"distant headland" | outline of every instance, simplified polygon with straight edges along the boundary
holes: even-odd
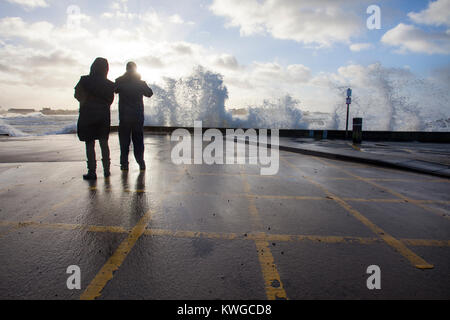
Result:
[[[74,115],[78,114],[79,110],[75,110],[59,109],[54,110],[50,108],[43,108],[42,110],[28,109],[16,108],[12,108],[7,111],[9,113],[23,114],[22,115],[38,112],[39,112],[45,115]]]

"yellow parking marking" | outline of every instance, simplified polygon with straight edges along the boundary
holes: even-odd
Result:
[[[367,202],[386,203],[400,203],[405,202],[404,200],[400,199],[393,199],[375,198],[370,199],[360,198],[341,198],[345,201],[360,202]]]
[[[268,195],[245,193],[215,193],[188,191],[167,191],[168,193],[176,195],[195,196],[219,197],[226,198],[248,198],[263,199],[286,200],[305,200],[324,201],[328,201],[333,199],[329,197],[319,196],[304,196],[272,195]],[[374,198],[370,199],[360,198],[341,198],[346,201],[363,202],[374,202],[385,203],[383,202],[399,203],[408,202],[407,200],[396,198],[388,199],[390,198]],[[417,203],[438,204],[450,204],[450,201],[436,200],[415,200],[409,199]]]
[[[125,228],[118,226],[87,226],[85,229],[90,232],[101,232],[120,233],[125,233],[129,232]]]
[[[263,240],[255,239],[255,243],[263,277],[264,279],[266,295],[268,300],[288,299],[282,283],[272,254],[267,240]],[[249,212],[251,216],[252,223],[259,231],[263,230],[263,225],[259,215],[258,209],[257,209],[254,197],[247,197],[249,205]],[[244,193],[247,195],[251,194],[251,187],[245,175],[241,176],[244,188]],[[257,232],[259,236],[263,237],[264,233]]]
[[[245,237],[241,235],[234,233],[225,233],[207,232],[185,231],[178,230],[174,231],[173,230],[155,229],[147,229],[143,234],[150,236],[168,236],[178,238],[197,238],[218,239],[227,240],[244,239]]]
[[[204,232],[180,230],[158,229],[146,229],[143,235],[150,236],[167,236],[177,238],[202,238],[228,240],[243,240],[277,242],[296,242],[309,241],[321,243],[343,243],[368,245],[380,243],[381,239],[377,238],[346,236],[301,235],[281,234],[269,234],[261,232],[241,234],[235,233]],[[0,221],[0,226],[14,228],[14,229],[30,227],[69,230],[85,230],[89,232],[112,233],[124,234],[130,232],[130,230],[121,226],[104,226],[58,223],[40,223],[33,221],[14,222],[10,221]],[[450,247],[450,240],[422,239],[400,239],[398,240],[409,246],[423,246]]]
[[[253,197],[248,197],[248,201],[249,205],[248,204],[249,213],[250,213],[253,225],[256,226],[259,231],[262,231],[263,227],[255,202],[255,198]],[[250,195],[251,193],[251,188],[245,176],[242,176],[242,180],[244,185],[244,191],[245,195]]]
[[[387,192],[405,201],[413,204],[425,210],[445,218],[450,219],[450,215],[446,214],[442,214],[441,210],[436,209],[428,207],[424,205],[422,200],[417,200],[409,198],[387,187],[380,185],[375,182],[352,173],[345,169],[336,166],[332,164],[325,160],[321,159],[317,157],[313,157],[323,163],[337,168],[348,175],[353,177],[359,180],[367,183],[371,185]]]
[[[107,226],[85,225],[78,224],[56,223],[42,223],[34,221],[13,222],[5,221],[0,222],[0,226],[9,226],[17,228],[33,227],[44,228],[60,229],[65,230],[85,230],[91,232],[100,232],[121,233],[127,233],[128,231],[124,227],[118,226]]]
[[[38,220],[43,220],[53,212],[58,209],[79,198],[83,195],[80,194],[75,194],[67,198],[60,202],[53,205],[47,210],[37,216],[33,217],[33,219]]]
[[[425,178],[421,179],[415,179],[397,178],[367,178],[367,180],[372,181],[384,182],[382,181],[391,182],[424,182],[443,183],[450,183],[450,178],[449,180],[441,179],[429,179]],[[349,179],[358,180],[357,178],[356,178],[351,178]]]
[[[329,236],[307,235],[292,235],[270,234],[265,234],[264,237],[267,241],[292,242],[298,242],[307,241],[327,243],[349,243],[362,244],[367,245],[377,243],[381,240],[377,238],[354,237],[344,236]],[[248,236],[252,239],[252,234]]]
[[[285,291],[275,264],[274,259],[269,247],[269,243],[266,241],[257,240],[255,243],[257,250],[258,254],[258,258],[260,263],[265,284],[266,293],[268,300],[286,300],[287,296]]]
[[[239,173],[225,173],[207,172],[196,171],[186,173],[191,176],[221,176],[238,177],[242,176],[253,177],[264,179],[277,179],[294,178],[298,178],[298,176],[292,175],[287,175],[283,176],[273,175],[263,176],[259,174]],[[422,182],[445,183],[450,183],[450,179],[423,178],[364,178],[371,181],[412,182]],[[339,177],[325,176],[327,177],[320,177],[325,180],[338,181],[355,181],[359,179],[352,177]],[[356,165],[348,166],[343,166],[333,165],[342,168],[355,167],[372,168],[369,166],[360,166]],[[392,172],[394,169],[382,168],[376,168],[378,169]],[[303,166],[299,166],[295,165],[296,167],[303,168]],[[405,172],[407,174],[413,174],[409,173]]]
[[[148,210],[145,214],[133,228],[129,233],[127,237],[119,246],[113,254],[103,266],[80,297],[81,300],[93,300],[97,298],[101,295],[101,292],[105,286],[113,277],[114,272],[117,271],[136,243],[139,238],[143,235],[150,220],[153,214],[153,210]],[[172,186],[177,183],[183,178],[181,174],[174,182]],[[160,198],[160,202],[162,203],[168,194],[167,192]],[[186,169],[184,165],[184,169]]]
[[[401,242],[392,236],[387,233],[382,229],[368,219],[342,199],[336,195],[335,195],[319,183],[315,181],[303,174],[306,180],[318,187],[331,197],[342,207],[348,212],[354,216],[355,218],[368,227],[371,231],[377,235],[409,261],[413,265],[417,268],[422,269],[430,269],[434,267],[433,265],[428,263],[423,259],[408,248]],[[290,166],[295,167],[287,159],[281,159]]]
[[[114,253],[108,260],[88,286],[81,296],[80,300],[93,300],[100,296],[102,291],[105,286],[112,278],[115,271],[117,271],[137,241],[144,232],[146,227],[153,213],[150,209],[140,220],[131,231],[128,236],[119,246]]]
[[[423,239],[402,239],[399,241],[402,241],[405,245],[414,246],[431,246],[442,247],[446,247],[450,246],[450,240],[443,240]]]
[[[321,201],[321,200],[328,201],[332,199],[330,199],[325,197],[315,196],[294,196],[274,195],[263,195],[247,194],[247,197],[252,198],[266,199],[283,200],[308,200]]]
[[[360,151],[361,151],[361,148],[358,146],[354,144],[350,143],[347,144],[355,150]]]
[[[137,189],[133,190],[129,189],[126,189],[122,191],[129,193],[150,193],[144,189]]]
[[[337,197],[335,201],[343,207],[357,219],[364,224],[373,232],[381,237],[385,242],[396,250],[413,264],[416,268],[423,269],[430,269],[434,267],[409,249],[401,242],[385,232],[385,231],[373,223],[368,219],[341,199]]]

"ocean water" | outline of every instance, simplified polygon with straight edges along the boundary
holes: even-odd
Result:
[[[63,134],[76,132],[76,126],[77,116],[75,115],[48,116],[36,111],[35,113],[27,114],[26,115],[11,113],[0,115],[0,134],[6,134],[17,137],[35,135],[39,136],[42,135]]]
[[[154,92],[152,99],[145,99],[145,125],[170,126],[192,126],[195,120],[203,120],[203,127],[224,127],[306,129],[345,129],[346,106],[340,101],[336,101],[334,111],[328,114],[320,113],[302,112],[301,102],[288,95],[263,101],[261,105],[248,107],[248,114],[244,116],[235,116],[225,107],[228,96],[228,91],[220,74],[197,67],[190,76],[178,79],[166,78],[163,85],[151,85]],[[428,80],[418,79],[395,69],[387,69],[376,66],[367,70],[366,78],[363,85],[359,83],[350,83],[354,93],[352,108],[352,117],[360,116],[364,118],[363,130],[420,131],[450,131],[450,91],[447,83],[440,85]],[[12,114],[0,114],[0,134],[18,137],[76,133],[77,115],[50,116],[38,112],[26,115]],[[348,85],[330,82],[328,90],[333,90],[342,97]],[[112,125],[118,125],[117,110],[112,110]]]

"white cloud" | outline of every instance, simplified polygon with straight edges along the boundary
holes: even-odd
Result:
[[[47,4],[46,0],[6,0],[11,3],[20,5],[27,9],[31,9],[39,7],[48,7],[48,2]]]
[[[367,50],[373,48],[373,45],[370,43],[357,43],[350,45],[350,50],[355,52],[359,52],[365,50]]]
[[[250,105],[258,105],[262,103],[264,99],[271,98],[277,99],[289,94],[294,97],[303,99],[301,89],[308,86],[308,83],[312,77],[310,69],[304,65],[298,64],[293,64],[284,66],[276,62],[254,62],[247,66],[239,65],[233,68],[219,68],[220,72],[224,75],[224,79],[230,93],[230,100],[227,105],[234,107],[244,107]],[[235,59],[229,57],[230,62]]]
[[[181,15],[176,14],[171,16],[170,15],[169,21],[170,19],[170,22],[177,24],[183,24],[184,22],[184,20],[179,16]]]
[[[386,44],[400,48],[396,51],[400,53],[412,52],[432,54],[450,54],[450,34],[441,32],[426,32],[414,26],[401,23],[384,34],[381,41]]]
[[[269,34],[278,39],[289,39],[309,45],[325,47],[337,42],[348,43],[352,37],[357,36],[365,26],[360,16],[353,12],[350,7],[354,1],[332,0],[315,1],[311,0],[304,1],[286,0],[267,0],[263,1],[253,0],[246,1],[236,0],[214,0],[210,8],[213,13],[227,19],[226,27],[239,27],[241,36],[248,36],[256,34]]]
[[[450,26],[450,0],[439,0],[430,2],[428,8],[422,11],[417,13],[413,12],[408,13],[408,16],[415,22],[421,24],[440,26],[443,25]]]
[[[235,70],[239,69],[240,68],[239,64],[237,60],[234,56],[227,54],[223,54],[221,55],[215,59],[214,64],[220,68]]]
[[[58,26],[45,21],[30,23],[21,18],[13,17],[0,19],[0,38],[3,44],[0,48],[0,85],[4,93],[1,100],[3,104],[23,105],[26,101],[33,101],[42,105],[56,105],[75,106],[76,102],[72,98],[73,87],[81,75],[88,73],[90,65],[96,56],[103,56],[110,61],[110,78],[114,79],[123,73],[127,61],[132,60],[138,62],[138,70],[146,81],[159,83],[164,77],[178,78],[191,73],[194,66],[200,65],[223,74],[230,93],[229,105],[242,107],[250,103],[259,103],[266,97],[279,97],[288,92],[296,92],[301,84],[306,84],[311,77],[311,70],[305,66],[298,64],[284,66],[276,62],[256,62],[246,66],[240,64],[235,56],[196,44],[178,40],[170,35],[160,38],[160,33],[167,32],[167,25],[180,28],[172,31],[176,35],[186,29],[184,25],[167,24],[169,17],[160,16],[154,12],[144,13],[136,22],[123,18],[124,27],[107,28],[97,25],[98,20],[93,17],[74,30],[64,25]],[[31,94],[38,88],[40,95]],[[26,97],[19,92],[27,92]]]

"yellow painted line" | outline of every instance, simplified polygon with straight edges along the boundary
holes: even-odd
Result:
[[[229,176],[234,177],[238,177],[241,175],[238,173],[231,173],[207,172],[195,171],[197,172],[189,171],[185,174],[192,176],[221,176],[227,177]]]
[[[393,199],[375,198],[371,199],[357,198],[341,198],[346,201],[361,202],[375,202],[384,203],[382,202],[391,203],[404,203],[425,204],[450,204],[450,201],[440,200],[422,200],[408,199],[410,198],[403,199],[399,198]]]
[[[401,241],[406,244],[404,245],[415,246],[426,246],[445,247],[449,247],[450,245],[450,240],[443,240],[423,239],[401,239]]]
[[[321,201],[321,200],[328,201],[332,199],[330,199],[325,197],[309,196],[294,196],[274,195],[263,195],[247,194],[247,197],[250,198],[270,199],[279,200],[308,200]]]
[[[153,210],[148,210],[144,216],[139,221],[128,234],[127,238],[122,242],[113,254],[103,266],[94,278],[80,297],[81,300],[93,300],[97,298],[101,295],[101,292],[107,283],[113,278],[114,272],[118,270],[127,256],[138,240],[144,233],[149,222],[153,214]],[[173,182],[172,186],[180,181],[183,177],[183,175],[179,175],[177,179]],[[169,193],[165,192],[160,200],[161,204],[165,198]],[[183,166],[183,167],[186,172],[186,166]]]
[[[443,179],[416,179],[410,178],[412,179],[402,178],[364,178],[370,181],[389,182],[422,182],[443,183],[450,183],[450,179],[447,180]],[[323,177],[324,180],[335,181],[356,181],[359,179],[352,177],[330,177],[326,176],[328,177]],[[288,178],[299,178],[296,176],[285,176]],[[272,177],[278,177],[276,176],[269,176]],[[303,167],[295,166],[297,167],[301,168]],[[285,177],[279,177],[281,179]],[[340,166],[336,166],[339,167],[340,169]]]
[[[144,234],[148,236],[166,236],[180,238],[203,238],[225,240],[248,240],[255,241],[278,242],[297,242],[308,241],[332,244],[340,243],[355,244],[370,245],[380,243],[381,239],[379,238],[360,237],[348,236],[330,236],[308,235],[271,234],[263,233],[261,232],[244,234],[230,233],[206,232],[176,230],[160,229],[146,229]],[[414,246],[425,246],[446,247],[450,247],[450,240],[420,239],[398,239],[407,245]]]
[[[268,241],[291,242],[296,242],[307,241],[327,243],[348,243],[363,244],[365,245],[378,243],[381,241],[377,238],[352,237],[344,236],[328,236],[306,235],[291,235],[269,234],[265,234],[265,239]]]
[[[410,202],[422,204],[450,204],[450,201],[442,200],[423,200],[409,199]]]
[[[335,201],[350,213],[357,219],[365,225],[373,232],[381,237],[385,242],[396,250],[413,264],[416,268],[423,269],[429,269],[433,268],[433,265],[428,263],[423,259],[408,248],[401,242],[385,232],[385,231],[373,223],[368,219],[341,199],[336,197]]]
[[[393,199],[375,198],[370,199],[358,198],[341,198],[345,201],[360,202],[367,202],[386,203],[402,203],[406,201],[402,199]]]
[[[299,242],[308,240],[308,241],[328,243],[346,243],[369,244],[379,243],[380,239],[376,238],[353,237],[347,236],[328,236],[306,235],[285,235],[281,234],[253,233],[246,234],[228,233],[206,232],[187,231],[158,229],[147,229],[143,234],[150,236],[167,236],[179,238],[203,238],[225,240],[251,240],[256,241]]]
[[[242,193],[210,193],[206,192],[188,191],[166,191],[169,193],[173,195],[197,196],[211,197],[232,198],[244,198],[248,196]]]
[[[414,200],[410,201],[410,202],[419,207],[425,210],[441,217],[443,217],[447,219],[450,219],[450,212],[449,212],[445,210],[445,213],[442,212],[444,211],[443,209],[433,208],[421,203],[421,201]]]
[[[393,178],[364,178],[370,181],[383,182],[424,182],[443,183],[450,182],[450,178],[449,180],[439,179],[411,179]],[[351,178],[349,179],[358,180],[357,178],[356,178]]]
[[[285,200],[304,200],[325,201],[334,200],[330,197],[318,196],[298,196],[276,195],[265,195],[246,193],[214,193],[202,192],[176,191],[168,191],[168,193],[176,195],[197,196],[217,197],[226,198],[247,198],[262,199]],[[341,198],[346,201],[363,202],[395,203],[414,202],[418,203],[439,204],[450,204],[450,201],[436,200],[415,200],[409,199],[410,201],[404,199],[394,198],[374,198],[370,199],[360,198]]]
[[[219,194],[203,192],[178,192],[170,191],[171,194],[193,196],[207,196],[211,197],[234,198],[255,198],[281,200],[314,200],[318,201],[323,200],[331,200],[325,197],[303,196],[295,196],[273,195],[260,195],[248,193],[221,193]],[[254,213],[254,210],[251,211]]]
[[[282,176],[274,175],[262,176],[258,174],[241,173],[226,173],[204,172],[188,172],[189,175],[194,176],[214,176],[235,177],[244,176],[265,179],[265,178],[270,179],[298,178],[297,176],[291,175]],[[427,182],[446,183],[450,183],[450,179],[438,179],[432,178],[428,179],[424,178],[425,179],[391,178],[367,178],[367,180],[374,181],[382,181],[405,182]],[[340,181],[338,180],[347,181],[351,181],[358,180],[357,178],[349,177],[325,177],[326,180],[333,180]],[[367,165],[357,166],[359,165],[342,166],[334,165],[340,168],[358,167],[371,168]],[[394,171],[393,169],[381,168],[376,169],[382,169],[390,171]],[[304,166],[295,166],[301,168]]]
[[[354,144],[350,143],[348,143],[349,146],[358,151],[361,151],[361,148]]]
[[[408,248],[403,243],[387,233],[382,229],[368,219],[342,199],[332,193],[319,183],[306,176],[305,177],[306,180],[323,190],[327,194],[331,197],[342,207],[348,212],[353,215],[356,219],[368,227],[371,231],[377,235],[382,239],[390,246],[398,252],[405,258],[413,265],[417,268],[422,269],[430,269],[435,267],[427,262]],[[291,165],[291,163],[285,159],[281,159],[289,165]]]
[[[348,175],[353,177],[359,180],[367,183],[371,185],[387,192],[405,201],[413,204],[425,210],[445,218],[450,219],[450,215],[446,214],[443,215],[441,211],[437,209],[428,207],[421,203],[425,200],[417,200],[409,198],[387,187],[380,185],[375,182],[352,173],[345,169],[336,166],[332,164],[325,160],[321,159],[317,157],[313,157],[323,163],[337,168]],[[432,202],[427,202],[430,203]]]
[[[151,218],[153,212],[149,210],[140,220],[128,235],[126,239],[122,241],[122,242],[111,257],[110,257],[106,263],[97,274],[80,297],[81,300],[93,300],[100,296],[103,289],[108,282],[113,278],[113,274],[121,265],[137,241],[144,232],[147,225]]]
[[[37,216],[33,217],[33,219],[37,220],[42,219],[40,220],[44,219],[51,214],[51,213],[60,208],[81,197],[83,195],[78,193],[71,196],[60,202],[53,205],[47,210]]]
[[[269,243],[265,240],[255,240],[255,244],[257,251],[265,286],[266,295],[268,300],[272,300],[283,299],[287,300],[287,296],[285,291],[272,254],[269,247]],[[249,205],[249,211],[252,223],[258,230],[263,230],[263,225],[259,215],[259,213],[255,203],[255,198],[251,197],[247,197]],[[251,187],[245,175],[241,175],[245,194],[247,195],[251,194]],[[258,236],[264,236],[264,234],[258,232]]]
[[[129,193],[149,193],[149,192],[143,189],[134,189],[136,190],[129,189],[125,189],[122,191]]]
[[[269,175],[263,176],[259,174],[239,173],[225,173],[205,172],[189,172],[189,175],[194,176],[214,176],[235,177],[239,177],[243,176],[259,178],[264,179],[275,179],[292,178],[296,178],[296,176],[291,176],[289,175],[281,177],[276,175]]]
[[[277,242],[296,242],[309,241],[323,243],[341,243],[369,245],[373,244],[380,243],[381,239],[377,238],[346,236],[303,235],[279,234],[269,234],[261,232],[243,234],[233,233],[205,232],[180,230],[158,229],[145,229],[144,235],[149,236],[167,236],[177,238],[203,238],[225,240],[241,240]],[[89,232],[112,233],[126,234],[131,231],[121,226],[104,226],[58,223],[40,223],[33,221],[14,222],[10,221],[0,221],[0,226],[5,227],[10,227],[14,229],[30,227],[45,228],[67,230],[85,230]],[[424,239],[398,239],[406,245],[414,246],[450,247],[450,240]]]
[[[174,230],[156,229],[146,229],[144,234],[148,236],[166,236],[180,238],[197,238],[218,239],[227,240],[244,239],[245,237],[241,235],[234,233],[224,233],[208,232],[186,231],[179,230],[173,231]]]
[[[83,228],[90,232],[101,232],[120,233],[125,233],[129,232],[128,230],[123,227],[117,226],[87,226]]]
[[[141,189],[134,189],[136,190],[130,189],[124,189],[120,191],[122,192],[131,193],[149,193],[148,191]],[[97,187],[89,187],[90,192],[91,191],[96,191],[100,189]],[[109,192],[114,190],[111,188],[104,188],[103,190]]]
[[[287,296],[282,283],[278,272],[276,267],[274,259],[269,247],[269,243],[266,241],[257,240],[255,243],[262,272],[265,284],[266,295],[269,300],[278,300],[282,299],[286,300]]]
[[[34,221],[24,221],[20,222],[4,221],[0,221],[0,226],[9,226],[19,228],[31,227],[46,228],[58,229],[69,230],[85,230],[91,232],[101,232],[122,233],[126,233],[129,231],[123,227],[119,226],[104,226],[86,225],[78,224],[56,223],[42,223]]]
[[[263,226],[261,220],[259,216],[258,210],[255,203],[255,198],[253,197],[248,197],[248,209],[251,216],[252,222],[254,226],[256,226],[259,231],[263,231]],[[244,192],[247,196],[251,194],[251,188],[250,184],[249,184],[246,176],[242,176],[242,179],[244,187]]]

